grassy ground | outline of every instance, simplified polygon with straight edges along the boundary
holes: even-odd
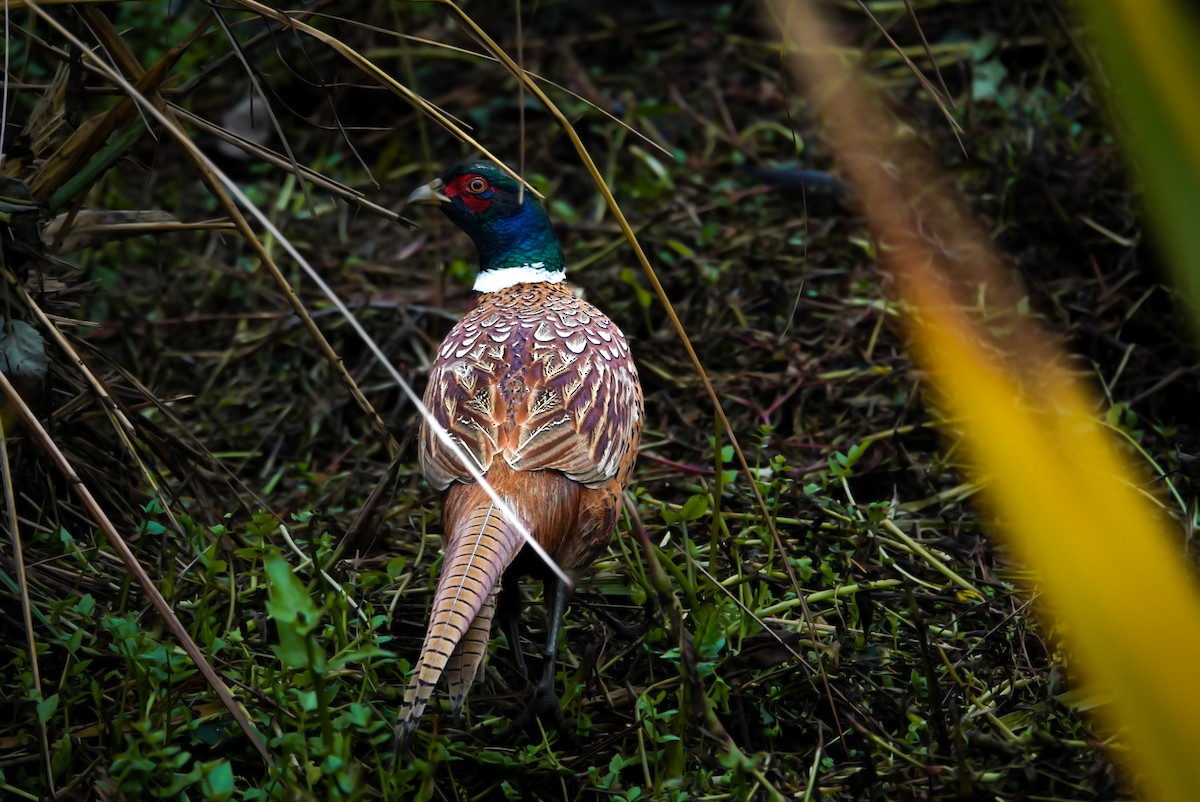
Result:
[[[1086,711],[1099,702],[1073,691],[1073,663],[1054,626],[1035,620],[1032,575],[1007,561],[964,476],[953,423],[928,406],[896,325],[906,313],[875,266],[874,247],[815,125],[750,5],[662,3],[644,11],[577,2],[525,8],[524,66],[572,91],[550,90],[582,136],[637,231],[721,398],[767,505],[760,509],[667,318],[560,129],[531,103],[523,117],[513,78],[486,59],[443,6],[394,4],[369,19],[379,30],[329,18],[309,19],[466,124],[479,141],[545,190],[576,281],[630,336],[647,396],[647,423],[630,514],[578,592],[566,623],[559,681],[574,737],[551,730],[498,740],[524,696],[506,649],[498,649],[462,723],[428,714],[410,756],[393,765],[388,743],[410,663],[418,651],[438,563],[438,500],[418,476],[412,404],[272,235],[261,241],[395,441],[373,426],[251,245],[229,229],[120,238],[109,229],[55,263],[9,264],[114,402],[110,408],[59,345],[33,409],[263,737],[275,768],[265,767],[28,426],[11,429],[6,446],[31,605],[22,602],[14,550],[3,548],[3,664],[0,787],[12,799],[46,794],[42,731],[61,798],[526,799],[1119,799],[1129,794]],[[874,72],[906,134],[926,140],[1021,279],[1030,311],[1058,331],[1106,403],[1099,411],[1157,479],[1145,489],[1181,518],[1193,502],[1187,457],[1196,450],[1194,351],[1142,236],[1142,223],[1075,30],[1053,5],[968,2],[924,4],[916,15],[957,106],[960,138],[873,24],[851,4],[840,10],[850,54]],[[254,159],[220,162],[348,305],[410,383],[421,389],[434,346],[464,307],[474,264],[470,243],[438,215],[422,215],[417,232]],[[224,15],[264,85],[295,160],[395,210],[409,190],[472,151],[306,35],[267,30],[253,15]],[[226,215],[179,148],[160,132],[134,139],[88,195],[88,208],[162,210],[187,223]],[[246,92],[246,72],[216,27],[176,64],[168,98],[216,122]],[[149,24],[140,3],[113,7],[114,29],[146,68],[202,20],[197,7]],[[866,2],[902,49],[933,77],[919,34],[900,7]],[[472,19],[515,55],[511,9],[477,4]],[[45,83],[53,73],[55,54],[25,39],[26,83]],[[544,626],[538,586],[528,586],[526,654],[538,655]],[[114,105],[96,90],[81,94],[84,119]],[[11,318],[33,320],[31,307],[6,283]],[[21,620],[32,610],[40,695]],[[28,118],[38,96],[23,89],[13,118]],[[59,43],[43,21],[21,23]],[[215,138],[188,128],[203,149]]]

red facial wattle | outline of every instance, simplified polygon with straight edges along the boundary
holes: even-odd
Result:
[[[478,174],[466,174],[456,178],[449,183],[443,191],[451,198],[461,200],[466,209],[472,213],[480,213],[489,207],[495,195],[495,188]],[[481,192],[471,192],[471,184],[476,181],[483,181],[487,187]]]

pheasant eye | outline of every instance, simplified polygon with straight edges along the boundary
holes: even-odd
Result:
[[[488,189],[488,184],[486,180],[480,176],[476,176],[469,180],[466,185],[466,189],[471,193],[476,195],[481,194]]]

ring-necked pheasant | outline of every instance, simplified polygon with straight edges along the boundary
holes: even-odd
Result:
[[[575,296],[564,282],[565,259],[542,205],[527,192],[521,199],[517,182],[490,163],[457,165],[410,195],[407,203],[433,203],[474,240],[479,256],[475,306],[452,328],[438,350],[423,401],[439,422],[476,462],[487,479],[550,556],[570,576],[585,568],[607,544],[616,524],[621,495],[632,470],[642,429],[643,401],[637,373],[623,334],[600,310]],[[453,715],[460,715],[469,687],[482,674],[492,621],[498,610],[520,671],[528,678],[516,633],[520,603],[515,574],[541,576],[549,609],[543,676],[533,690],[532,709],[554,702],[554,667],[559,629],[570,591],[525,545],[519,532],[425,424],[420,435],[420,464],[429,483],[445,494],[442,518],[445,555],[426,636],[395,732],[402,745],[415,729],[439,677],[446,674]]]

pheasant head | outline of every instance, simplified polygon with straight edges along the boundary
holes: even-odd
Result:
[[[478,251],[480,271],[474,289],[481,292],[494,292],[519,283],[560,282],[565,276],[565,261],[557,239],[542,204],[530,192],[521,193],[517,182],[493,164],[484,161],[451,166],[439,178],[414,191],[407,199],[407,204],[418,203],[438,205],[446,216],[473,239]]]

